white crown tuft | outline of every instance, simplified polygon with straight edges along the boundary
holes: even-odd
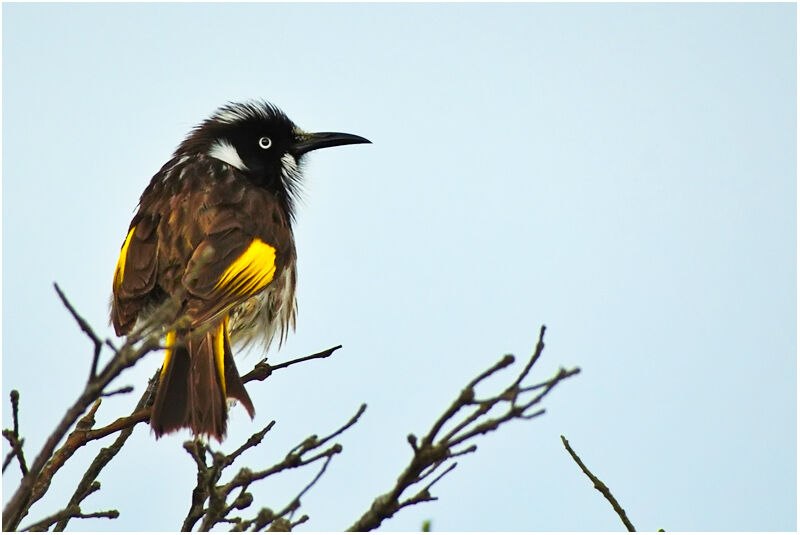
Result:
[[[285,118],[285,114],[273,105],[265,101],[252,100],[240,103],[229,103],[216,110],[209,120],[213,122],[217,122],[229,124],[250,119],[264,119]]]

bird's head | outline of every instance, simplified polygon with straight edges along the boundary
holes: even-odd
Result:
[[[177,149],[176,156],[202,154],[224,162],[240,171],[257,184],[271,190],[292,192],[296,188],[300,175],[299,166],[304,155],[316,149],[348,144],[371,143],[366,139],[356,135],[332,132],[310,133],[302,131],[281,111],[269,103],[261,101],[252,101],[243,103],[230,103],[220,108],[210,117],[195,128]]]

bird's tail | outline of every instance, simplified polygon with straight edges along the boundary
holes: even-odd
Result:
[[[183,428],[190,428],[194,434],[212,436],[220,440],[225,436],[227,417],[227,398],[231,397],[239,400],[245,407],[252,419],[254,415],[254,407],[245,389],[234,363],[228,332],[228,321],[227,316],[214,328],[199,336],[189,336],[171,331],[166,336],[166,351],[150,419],[151,426],[158,439],[161,435]]]

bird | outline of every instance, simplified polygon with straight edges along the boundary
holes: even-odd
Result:
[[[113,276],[110,321],[119,337],[129,333],[140,323],[154,320],[159,306],[171,299],[184,323],[164,323],[164,357],[151,409],[150,424],[156,438],[187,427],[197,436],[213,437],[222,442],[227,430],[228,398],[240,401],[252,419],[256,411],[234,363],[233,353],[260,341],[265,351],[276,338],[282,344],[289,330],[295,328],[297,267],[293,227],[296,205],[303,180],[303,163],[309,152],[322,148],[371,142],[360,136],[338,132],[309,133],[300,129],[280,109],[265,100],[226,103],[193,128],[144,189],[120,250]]]

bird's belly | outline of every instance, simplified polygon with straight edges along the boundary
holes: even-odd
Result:
[[[260,293],[237,305],[230,310],[229,320],[231,340],[232,344],[238,348],[242,349],[254,343],[260,343],[266,352],[272,342],[277,338],[279,344],[283,343],[290,329],[295,330],[295,295],[294,274],[292,269],[284,269],[282,273],[277,277]]]

